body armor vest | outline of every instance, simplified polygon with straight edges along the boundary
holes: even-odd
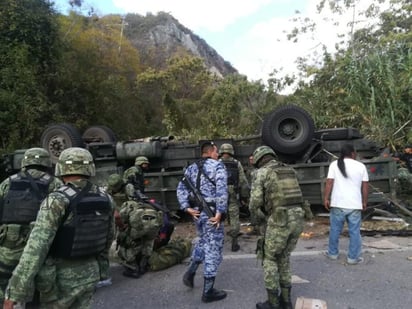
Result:
[[[49,185],[54,178],[46,173],[39,178],[34,178],[27,172],[21,172],[10,177],[10,184],[8,192],[0,206],[0,217],[1,215],[0,224],[28,224],[36,219],[42,200],[47,196]]]
[[[57,190],[70,199],[70,205],[67,207],[65,216],[62,221],[62,223],[57,232],[50,251],[52,256],[63,258],[74,258],[98,255],[106,248],[111,216],[111,206],[109,198],[106,194],[99,189],[97,192],[90,192],[91,184],[80,191],[70,186],[63,186]],[[65,222],[71,213],[72,217],[70,222]]]
[[[236,188],[238,187],[239,181],[239,177],[238,162],[234,160],[228,161],[222,160],[222,162],[225,165],[227,173],[227,183],[228,185],[232,185]]]
[[[277,207],[282,207],[295,206],[302,205],[303,201],[302,194],[296,175],[295,171],[290,167],[286,166],[280,166],[279,165],[271,167],[270,172],[266,181],[276,183],[276,186],[270,185],[267,186],[267,192],[265,193],[266,205],[268,205],[269,209],[266,209],[266,212],[271,212]]]

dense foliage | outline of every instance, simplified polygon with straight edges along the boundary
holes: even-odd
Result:
[[[121,140],[154,135],[161,136],[170,134],[195,138],[206,137],[223,137],[258,134],[264,114],[283,102],[291,102],[302,106],[310,112],[319,128],[352,126],[381,142],[394,148],[398,147],[412,141],[411,104],[412,86],[412,21],[410,0],[391,0],[389,9],[383,11],[369,8],[366,13],[379,18],[378,27],[361,29],[353,33],[349,45],[339,46],[335,54],[324,51],[322,65],[312,66],[305,59],[301,59],[302,76],[311,78],[300,80],[297,92],[285,97],[276,94],[296,78],[273,75],[268,81],[248,81],[244,75],[229,75],[219,79],[205,67],[203,60],[192,56],[187,50],[177,49],[165,59],[159,59],[165,56],[163,48],[139,50],[133,42],[133,32],[147,30],[166,14],[133,17],[125,30],[124,18],[116,15],[98,17],[91,11],[85,16],[74,9],[67,17],[56,13],[48,0],[3,0],[0,5],[0,146],[5,151],[38,145],[41,133],[48,124],[66,122],[75,124],[80,130],[96,125],[104,125],[113,129]],[[320,10],[329,3],[334,3],[334,10],[338,13],[355,5],[357,1],[346,0],[338,8],[335,1],[321,0]],[[294,29],[290,37],[296,39],[304,26]]]

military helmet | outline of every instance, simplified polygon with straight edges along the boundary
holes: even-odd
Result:
[[[122,177],[118,174],[111,174],[108,179],[108,189],[109,189],[111,193],[116,193],[120,191],[123,185],[123,181]]]
[[[95,165],[93,161],[93,157],[89,151],[83,148],[76,147],[72,147],[66,149],[62,151],[57,162],[55,172],[55,176],[78,175],[91,176],[95,176]]]
[[[143,156],[140,156],[136,158],[135,161],[135,166],[140,166],[145,163],[148,164],[149,164],[149,161],[147,157]]]
[[[233,156],[234,154],[234,150],[232,145],[228,143],[225,143],[221,145],[219,151],[219,155],[222,155],[223,153],[227,153]]]
[[[25,167],[33,165],[35,165],[47,167],[52,167],[52,164],[51,159],[49,154],[45,149],[41,148],[31,148],[27,150],[26,150],[24,154],[23,158],[21,162],[21,167]]]
[[[276,160],[277,156],[276,154],[273,150],[273,149],[268,146],[261,146],[257,148],[256,148],[253,154],[253,164],[256,166],[261,159],[266,155],[272,155]]]

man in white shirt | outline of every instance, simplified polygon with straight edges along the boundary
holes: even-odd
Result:
[[[326,209],[330,211],[330,226],[328,250],[326,256],[334,260],[338,259],[339,253],[339,238],[346,220],[348,225],[349,235],[349,246],[347,258],[347,263],[352,265],[360,263],[364,260],[361,256],[362,241],[360,233],[361,217],[361,212],[366,209],[368,196],[368,183],[369,179],[366,167],[363,163],[355,160],[356,154],[353,145],[347,144],[342,147],[339,159],[330,164],[325,187],[324,198],[324,205]]]

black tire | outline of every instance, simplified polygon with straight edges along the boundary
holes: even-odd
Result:
[[[314,132],[314,137],[315,139],[324,140],[347,140],[363,138],[363,135],[357,129],[348,127],[350,128],[338,128],[324,129],[318,130]]]
[[[104,126],[93,126],[91,127],[90,127],[84,132],[82,136],[83,140],[85,143],[104,142],[115,143],[117,142],[117,138],[113,130],[108,127]]]
[[[285,154],[296,154],[301,152],[311,143],[314,132],[314,123],[313,119],[308,112],[298,106],[292,105],[286,105],[278,108],[273,111],[264,119],[262,129],[262,139],[265,144],[273,148],[275,152],[279,152]]]
[[[70,124],[63,123],[63,124],[50,125],[50,126],[46,128],[41,137],[41,143],[42,147],[48,151],[51,157],[52,162],[55,163],[57,162],[60,154],[63,150],[72,147],[83,147],[84,145],[80,132],[76,128]]]

